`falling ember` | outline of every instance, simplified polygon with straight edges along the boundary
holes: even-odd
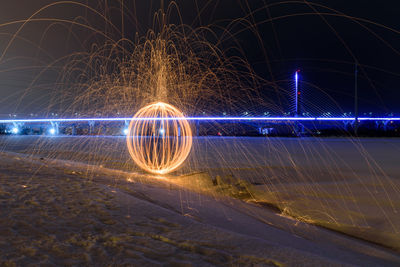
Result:
[[[158,102],[144,107],[137,112],[131,121],[128,130],[127,139],[127,144],[129,152],[132,158],[137,165],[148,172],[156,174],[165,174],[174,171],[185,161],[191,150],[192,144],[192,132],[189,124],[182,113],[178,109],[171,105],[162,102]]]

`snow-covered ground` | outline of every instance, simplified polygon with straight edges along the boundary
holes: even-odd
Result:
[[[362,266],[400,265],[399,247],[400,165],[397,156],[400,151],[400,139],[365,139],[357,140],[328,138],[324,139],[256,138],[196,138],[192,153],[184,167],[168,177],[153,177],[137,170],[127,154],[124,137],[55,137],[5,136],[0,138],[1,159],[0,208],[0,228],[2,239],[0,239],[1,261],[23,265],[31,262],[84,264],[113,263],[181,264],[191,262],[195,265],[283,265],[332,265],[345,263]]]

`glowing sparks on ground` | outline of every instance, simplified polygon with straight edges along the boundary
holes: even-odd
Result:
[[[141,168],[151,173],[158,174],[165,174],[176,170],[186,159],[190,152],[192,145],[192,132],[188,121],[184,119],[184,115],[176,108],[171,105],[162,102],[158,102],[147,106],[139,110],[135,115],[131,121],[128,130],[127,139],[127,144],[130,155],[136,164]],[[136,118],[161,118],[161,120],[136,120]]]

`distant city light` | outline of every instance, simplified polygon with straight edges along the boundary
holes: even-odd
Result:
[[[19,129],[17,127],[13,127],[15,128],[12,128],[11,132],[14,134],[18,134],[19,133]]]
[[[51,135],[55,135],[56,133],[56,129],[55,128],[51,128],[49,131],[49,132]]]

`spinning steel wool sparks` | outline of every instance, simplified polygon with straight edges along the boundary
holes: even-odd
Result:
[[[171,172],[179,167],[185,160],[189,154],[192,146],[192,132],[188,121],[184,119],[184,115],[176,108],[171,105],[162,102],[158,102],[144,107],[137,112],[131,121],[128,130],[127,139],[126,139],[129,152],[135,163],[141,168],[149,172],[157,174],[165,174]]]

